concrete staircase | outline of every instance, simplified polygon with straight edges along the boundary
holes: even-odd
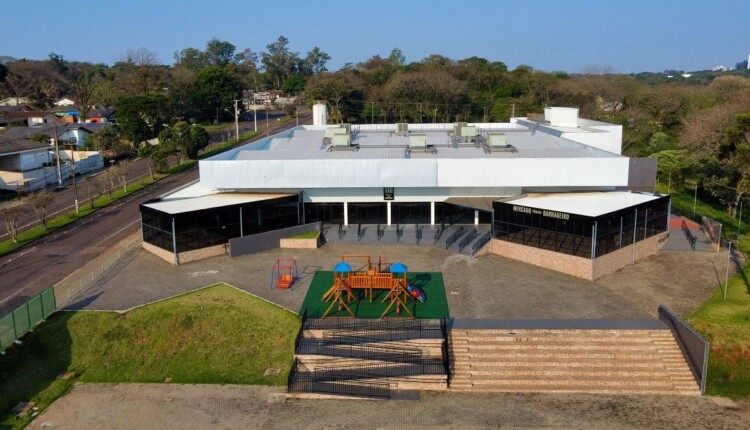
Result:
[[[700,390],[671,332],[667,329],[659,330],[544,330],[530,329],[520,330],[498,329],[466,330],[453,329],[450,333],[453,368],[450,389],[458,391],[629,394],[701,395]]]
[[[485,235],[491,231],[490,225],[456,225],[446,226],[444,230],[438,225],[403,224],[399,225],[356,224],[341,227],[334,225],[324,225],[324,234],[326,243],[366,244],[435,246],[468,256],[472,256],[480,249],[474,249],[473,245],[481,240],[486,239]],[[463,227],[463,232],[458,239],[447,248],[445,247],[447,238]],[[467,244],[460,241],[467,237],[473,237]]]
[[[703,252],[715,252],[715,245],[710,239],[700,225],[685,218],[672,215],[670,219],[669,237],[665,245],[659,252],[666,253]],[[694,248],[688,239],[686,234],[681,225],[684,219],[687,229],[695,240]]]
[[[447,390],[448,380],[444,357],[445,340],[439,321],[435,324],[423,323],[428,320],[413,320],[402,322],[382,322],[376,319],[366,323],[359,321],[345,327],[335,327],[340,322],[329,320],[319,320],[303,327],[295,355],[295,370],[288,390],[293,396],[302,397],[325,395],[366,396],[363,392],[373,392],[367,388],[379,387],[391,392],[398,390]]]

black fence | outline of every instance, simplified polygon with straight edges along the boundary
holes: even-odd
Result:
[[[404,377],[426,375],[445,375],[445,370],[442,360],[423,360],[422,362],[416,363],[388,363],[371,365],[345,366],[315,367],[314,372],[314,381],[327,381],[369,379]]]
[[[467,235],[460,240],[458,245],[459,251],[460,252],[472,241],[477,237],[478,233],[477,229],[472,229]]]
[[[445,242],[445,248],[447,249],[454,243],[464,234],[464,227],[460,226],[457,230],[448,237]]]
[[[688,227],[684,219],[681,224],[681,228],[687,239],[692,249],[695,250],[696,240],[696,239]]]
[[[320,222],[316,222],[307,224],[289,227],[262,233],[237,238],[229,240],[230,250],[230,256],[234,257],[268,250],[278,248],[280,239],[285,238],[299,234],[322,230],[322,226]]]
[[[386,382],[379,382],[340,380],[316,381],[314,372],[298,371],[298,364],[296,360],[290,375],[288,390],[291,393],[297,392],[304,393],[329,394],[334,395],[387,399],[391,397],[390,384]]]
[[[669,327],[676,339],[696,380],[700,386],[701,394],[705,394],[705,387],[707,376],[707,370],[709,351],[709,344],[706,340],[669,308],[664,305],[660,305],[658,309],[659,320]]]
[[[355,343],[347,343],[345,339],[327,339],[306,339],[299,343],[296,352],[297,355],[321,355],[334,357],[384,361],[403,363],[419,363],[422,359],[422,351],[418,349],[408,348],[391,348],[378,346],[362,345]]]
[[[480,249],[488,242],[491,240],[492,234],[491,232],[488,232],[472,245],[472,253],[475,253]]]

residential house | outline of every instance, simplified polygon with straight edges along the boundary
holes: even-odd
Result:
[[[70,106],[74,106],[76,102],[68,98],[63,98],[53,103],[56,106],[65,107]]]

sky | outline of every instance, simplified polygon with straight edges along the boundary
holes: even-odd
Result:
[[[288,38],[290,49],[304,55],[316,45],[330,55],[329,70],[335,70],[347,63],[359,63],[375,55],[387,57],[393,48],[401,48],[408,62],[421,60],[431,54],[440,54],[453,59],[477,56],[506,63],[511,69],[523,63],[539,70],[579,72],[590,66],[605,66],[622,73],[675,69],[688,71],[708,69],[718,65],[732,67],[750,54],[750,0],[720,0],[713,2],[654,0],[607,1],[599,0],[535,0],[531,1],[483,0],[448,1],[442,0],[388,0],[370,1],[310,0],[260,1],[219,0],[205,1],[183,0],[78,0],[71,2],[44,0],[16,1],[4,0],[0,6],[0,54],[19,58],[46,59],[52,51],[70,60],[111,64],[123,57],[126,51],[143,47],[155,53],[159,62],[172,65],[174,52],[189,47],[204,49],[207,41],[214,37],[231,42],[240,50],[247,48],[259,53],[282,35]]]

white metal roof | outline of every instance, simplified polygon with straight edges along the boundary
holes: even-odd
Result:
[[[506,202],[506,203],[516,205],[545,210],[575,214],[592,217],[598,216],[634,206],[660,198],[662,196],[650,194],[612,191],[613,192],[592,192],[541,194],[530,194],[525,197]]]
[[[144,204],[144,206],[155,209],[168,214],[177,214],[207,209],[265,200],[289,196],[294,194],[274,194],[226,193],[215,193],[207,195],[178,198],[166,198],[160,201],[151,203]]]

